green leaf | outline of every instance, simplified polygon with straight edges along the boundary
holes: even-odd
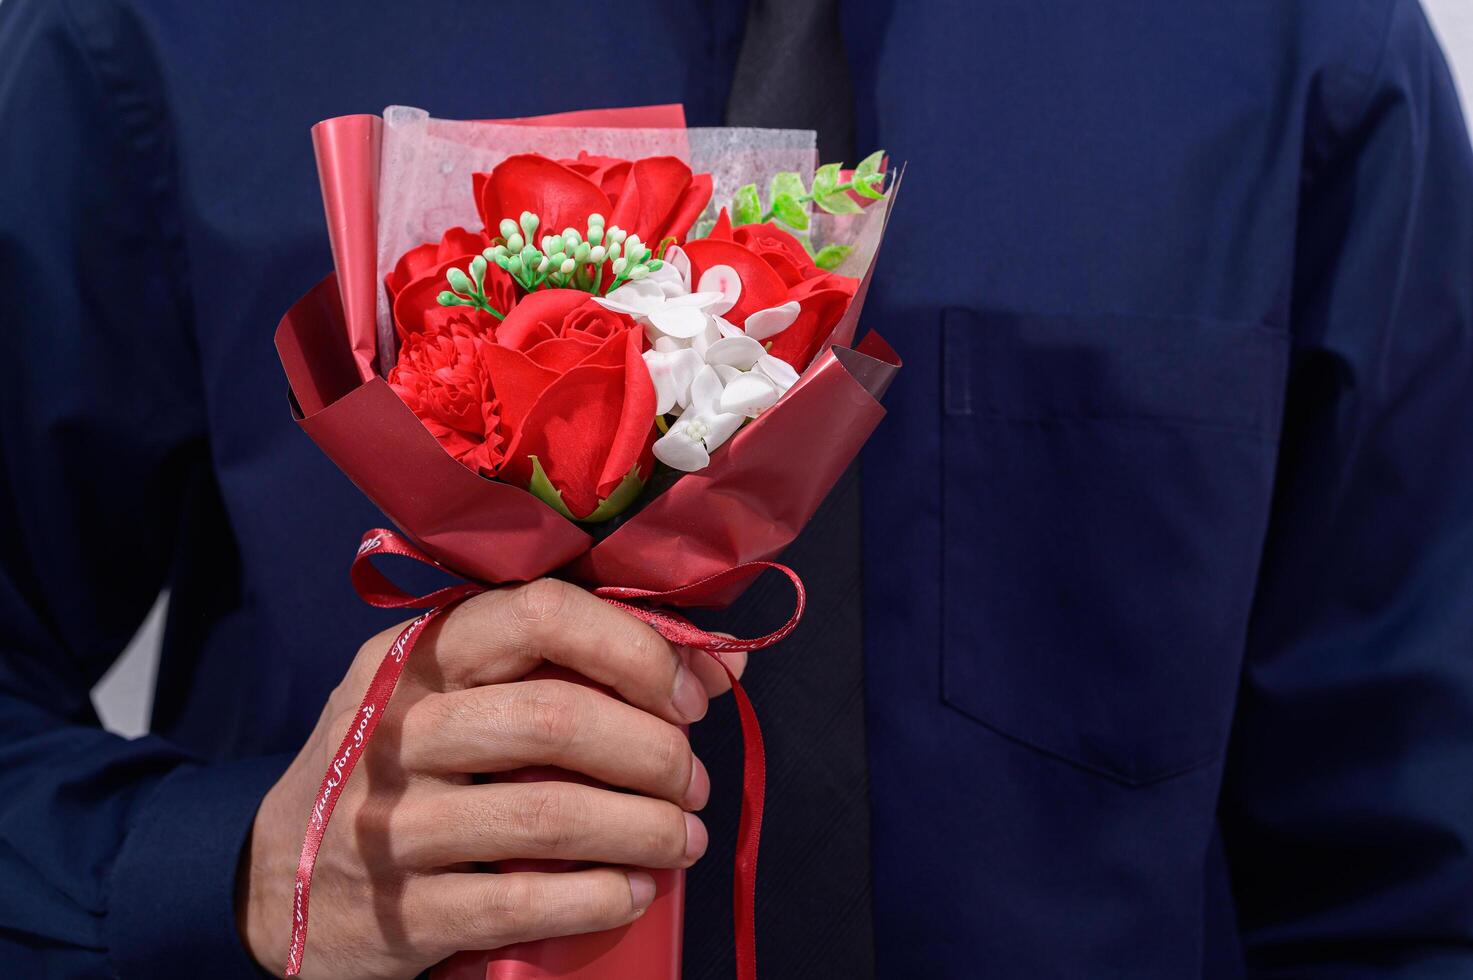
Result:
[[[814,258],[815,264],[820,268],[826,271],[834,271],[853,250],[852,246],[829,244],[820,249]]]
[[[576,520],[570,511],[562,501],[561,494],[551,483],[540,463],[539,458],[535,455],[529,455],[532,465],[532,474],[528,488],[531,493],[569,520]]]
[[[757,223],[761,217],[762,211],[757,189],[755,184],[748,184],[739,188],[734,195],[732,221],[734,225],[740,225]]]
[[[833,214],[859,213],[862,209],[846,192],[836,190],[839,180],[840,165],[836,163],[822,165],[816,172],[813,184],[814,203],[827,212]]]
[[[775,201],[778,197],[786,195],[796,199],[802,199],[808,195],[802,177],[796,172],[779,172],[771,180],[769,190],[769,198]]]
[[[802,231],[807,229],[809,225],[809,215],[806,208],[801,205],[795,198],[788,194],[781,194],[774,198],[772,209],[775,217],[796,230]]]
[[[877,200],[885,197],[883,188],[884,176],[879,168],[883,160],[884,150],[878,150],[868,156],[856,166],[853,181],[855,191],[862,196]]]
[[[601,500],[593,512],[580,520],[586,523],[596,523],[606,521],[618,515],[628,508],[637,499],[645,484],[639,475],[638,463],[629,471],[609,497]]]
[[[839,181],[839,173],[841,169],[841,165],[837,163],[829,163],[819,167],[815,173],[813,183],[813,193],[814,197],[832,196]]]
[[[645,483],[639,476],[637,463],[608,497],[600,501],[596,508],[587,516],[580,518],[574,516],[563,501],[561,494],[550,482],[536,455],[530,455],[532,473],[528,490],[567,519],[584,523],[596,523],[609,520],[626,510],[637,498]]]
[[[864,197],[877,200],[885,198],[886,194],[883,188],[886,176],[882,173],[875,173],[862,178],[856,178],[854,182],[854,191]]]

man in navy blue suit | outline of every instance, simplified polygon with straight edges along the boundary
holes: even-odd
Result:
[[[859,480],[847,481],[793,551],[816,596],[806,632],[750,670],[775,769],[758,913],[763,973],[781,977],[1453,978],[1473,976],[1473,161],[1447,69],[1415,0],[1191,0],[1154,4],[1059,0],[627,3],[612,9],[161,0],[5,0],[0,5],[0,313],[8,346],[0,412],[0,976],[246,977],[281,968],[290,877],[307,797],[395,617],[360,605],[344,576],[345,551],[382,518],[291,424],[270,336],[280,314],[330,267],[307,129],[317,119],[401,103],[464,119],[682,100],[694,126],[737,120],[826,127],[833,145],[882,146],[910,167],[865,315],[907,359],[864,463],[861,578]],[[694,865],[685,975],[729,974],[723,866],[732,800],[729,698],[677,740],[721,685],[637,625],[566,586],[489,594],[439,631],[391,713],[393,737],[346,796],[319,866],[307,976],[411,976],[448,951],[627,922],[648,898],[636,866]],[[130,742],[101,731],[88,696],[164,586],[172,596],[150,734]],[[559,762],[633,791],[472,786],[466,774],[531,761]],[[538,657],[564,661],[619,688],[631,705],[515,681]],[[443,873],[463,861],[561,855],[601,866],[553,879]],[[792,118],[794,83],[831,101]],[[732,618],[759,617],[771,594],[756,588]],[[825,38],[844,58],[832,71],[818,54]]]

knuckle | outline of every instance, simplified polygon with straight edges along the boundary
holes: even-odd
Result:
[[[501,876],[493,880],[487,898],[488,908],[496,918],[509,922],[513,922],[526,917],[531,909],[531,894],[525,879],[509,876]]]
[[[673,675],[677,665],[677,657],[669,643],[651,629],[645,627],[641,624],[634,624],[638,627],[630,630],[629,642],[640,663],[653,667],[664,675]]]
[[[582,697],[574,685],[559,681],[539,681],[522,684],[514,696],[515,712],[524,736],[554,751],[565,749],[574,741],[578,733]]]
[[[424,698],[416,707],[427,716],[425,730],[440,733],[450,733],[473,730],[486,720],[487,709],[479,687],[463,691],[435,693]]]
[[[554,854],[560,852],[575,839],[576,827],[575,807],[569,795],[550,784],[523,792],[514,809],[512,817],[517,831],[522,840],[538,854]]]
[[[393,800],[371,797],[361,805],[352,819],[356,846],[363,854],[371,854],[377,870],[388,873],[411,864],[411,842],[419,839],[420,835],[414,832],[415,821],[401,812]]]
[[[524,626],[538,626],[554,621],[566,606],[572,586],[555,579],[538,579],[513,590],[512,613]]]
[[[341,696],[335,691],[320,716],[318,725],[325,737],[321,739],[317,749],[320,754],[318,765],[329,768],[337,757],[339,744],[358,718],[360,711],[356,703],[349,703],[349,695],[345,693]]]
[[[488,929],[497,946],[514,941],[524,935],[537,916],[528,882],[519,876],[497,875],[489,880],[473,912],[479,930]]]

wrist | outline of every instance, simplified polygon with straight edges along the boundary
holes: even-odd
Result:
[[[290,777],[283,777],[263,798],[245,840],[237,866],[235,888],[235,908],[236,926],[242,945],[259,967],[274,974],[279,972],[289,939],[291,897],[295,879],[295,852],[291,844],[293,831],[288,816],[296,810],[283,804],[281,784]]]

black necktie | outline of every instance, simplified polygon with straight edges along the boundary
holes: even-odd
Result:
[[[727,106],[726,125],[778,128],[810,129],[817,131],[821,162],[854,162],[853,92],[840,30],[838,0],[752,0]]]
[[[768,751],[767,807],[758,865],[757,948],[762,977],[864,980],[874,975],[870,880],[868,781],[865,747],[859,481],[857,465],[844,476],[804,532],[781,558],[801,575],[809,590],[809,607],[801,626],[777,648],[753,654],[744,682],[760,717]],[[834,0],[753,0],[726,114],[728,125],[816,129],[823,162],[853,162],[853,108]],[[712,802],[703,816],[710,832],[711,848],[689,875],[684,973],[686,980],[726,980],[734,975],[731,930],[731,865],[739,810],[741,763],[739,724],[730,696],[713,704],[710,716],[692,728],[692,743],[713,777]],[[792,599],[789,585],[771,572],[714,623],[736,635],[760,635],[777,625]]]

